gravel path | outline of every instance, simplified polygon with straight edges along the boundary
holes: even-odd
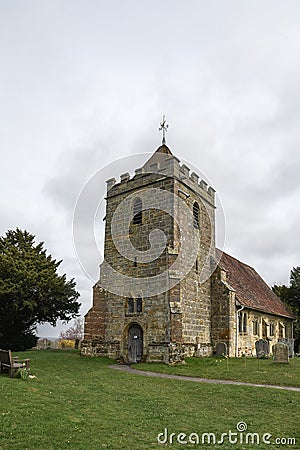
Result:
[[[146,371],[135,369],[128,365],[112,365],[108,366],[112,369],[117,370],[124,372],[157,378],[164,378],[180,380],[187,381],[191,381],[201,383],[207,383],[229,385],[235,385],[256,387],[260,387],[276,389],[293,391],[300,392],[300,388],[294,387],[273,385],[261,384],[249,383],[236,381],[226,380],[220,380],[194,377],[175,375],[161,373]]]

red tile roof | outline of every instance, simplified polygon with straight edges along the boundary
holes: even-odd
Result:
[[[275,294],[253,268],[231,256],[217,249],[217,254],[219,257],[221,252],[222,254],[219,265],[222,268],[227,272],[226,276],[226,280],[231,287],[235,290],[237,302],[246,307],[285,317],[293,318],[292,314],[284,304]]]

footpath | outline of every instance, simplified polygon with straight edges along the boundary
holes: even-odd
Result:
[[[225,385],[236,385],[243,386],[258,387],[274,389],[285,390],[300,392],[300,388],[287,386],[283,386],[264,384],[249,383],[236,381],[226,380],[222,380],[203,378],[176,375],[145,371],[140,370],[133,368],[129,365],[119,365],[115,364],[109,366],[109,368],[123,372],[128,373],[157,378],[163,378],[174,379],[184,381],[190,381],[200,383],[222,384]]]

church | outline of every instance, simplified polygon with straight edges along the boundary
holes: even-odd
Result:
[[[201,357],[214,355],[220,349],[230,357],[256,355],[255,343],[261,339],[266,341],[271,351],[272,346],[279,341],[291,341],[293,337],[293,316],[253,268],[216,248],[215,239],[215,190],[185,165],[180,162],[167,146],[164,134],[162,144],[142,167],[136,169],[133,177],[126,173],[120,175],[119,182],[114,177],[107,182],[104,252],[104,259],[100,267],[100,278],[93,288],[93,305],[85,316],[84,335],[81,350],[82,355],[111,357],[127,363],[144,361],[172,363],[181,361],[186,357]]]

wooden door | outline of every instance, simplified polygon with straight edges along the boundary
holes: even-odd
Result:
[[[129,329],[129,333],[128,346],[129,344],[128,353],[128,358],[130,363],[136,363],[140,362],[142,358],[143,348],[143,332],[141,327],[137,324],[132,324]]]

